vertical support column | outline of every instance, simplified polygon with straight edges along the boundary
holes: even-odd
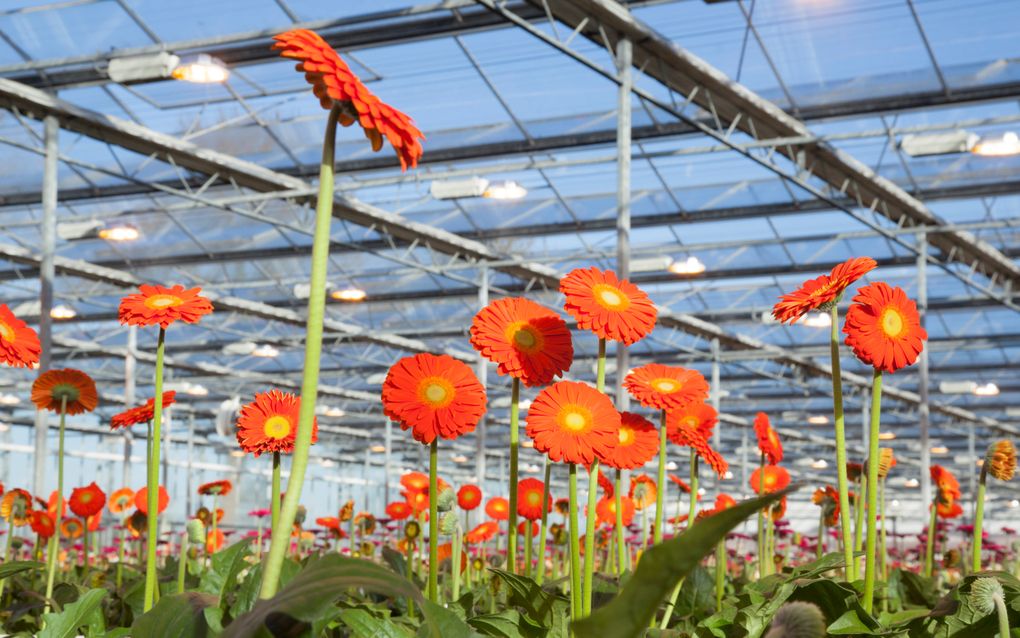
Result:
[[[479,422],[475,432],[475,437],[477,449],[476,456],[476,476],[479,487],[484,491],[485,487],[486,463],[486,439],[488,414],[486,413]],[[482,264],[480,268],[480,281],[478,289],[478,306],[480,310],[489,304],[489,273],[487,265]],[[488,392],[487,380],[488,374],[488,362],[485,357],[479,356],[477,366],[477,376],[483,388]]]
[[[129,325],[127,335],[127,352],[124,363],[125,383],[124,395],[126,408],[132,408],[136,402],[136,368],[137,326]],[[124,428],[123,433],[123,460],[121,486],[128,487],[132,485],[131,476],[131,458],[133,437],[130,428]]]
[[[59,126],[56,117],[48,116],[44,118],[44,158],[42,196],[40,285],[40,302],[39,337],[42,350],[38,370],[40,374],[51,367],[52,336],[52,319],[50,314],[53,304],[53,284],[55,277],[56,214],[58,190],[58,138]],[[46,411],[37,411],[35,418],[35,434],[33,463],[34,493],[47,496],[46,482],[49,467],[47,461],[48,433],[48,417]]]
[[[710,401],[717,414],[721,412],[721,363],[720,358],[721,350],[718,338],[713,338],[711,342],[712,363],[711,368]],[[717,424],[713,434],[712,446],[718,451],[721,446],[721,427]],[[722,477],[715,476],[714,482],[717,492],[720,492]]]
[[[630,39],[622,38],[617,42],[615,59],[617,76],[619,80],[618,95],[616,145],[617,155],[617,272],[620,278],[630,278],[631,188],[632,104],[631,92],[633,84],[632,67],[632,45]],[[622,411],[629,408],[629,396],[622,386],[622,381],[629,367],[629,358],[627,349],[622,343],[616,342],[616,407]]]
[[[929,425],[930,410],[928,389],[929,385],[929,363],[927,344],[920,354],[918,362],[918,371],[919,383],[918,392],[920,400],[918,413],[919,427],[921,474],[921,510],[926,513],[933,496],[930,475],[928,469],[931,463]],[[928,245],[926,234],[922,233],[917,236],[918,255],[917,260],[917,302],[921,325],[925,327],[928,305],[927,276],[926,270],[927,266]]]

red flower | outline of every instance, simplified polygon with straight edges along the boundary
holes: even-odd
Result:
[[[206,547],[206,551],[209,555],[215,553],[223,547],[225,540],[225,534],[220,528],[215,530],[209,530],[207,534]]]
[[[400,480],[400,484],[408,490],[417,491],[425,491],[427,492],[430,486],[430,480],[428,475],[421,472],[415,472],[411,471],[401,476]]]
[[[264,453],[290,453],[294,450],[300,407],[300,397],[275,389],[268,392],[255,394],[254,401],[242,406],[237,423],[236,438],[241,449],[257,457]],[[313,418],[312,425],[312,443],[317,442],[317,419]]]
[[[465,484],[459,489],[457,494],[458,506],[465,511],[470,511],[475,509],[481,504],[482,498],[482,491],[477,485],[469,484]]]
[[[753,471],[749,481],[750,486],[757,494],[777,492],[784,489],[790,484],[790,476],[788,472],[780,466],[774,465],[767,465],[762,468],[757,468]],[[764,468],[764,474],[761,473]]]
[[[160,325],[164,329],[174,322],[179,320],[189,323],[198,323],[203,316],[212,312],[213,308],[209,300],[199,295],[201,288],[186,289],[180,285],[169,287],[142,284],[139,293],[126,296],[121,300],[118,313],[120,323],[138,326]]]
[[[30,514],[30,522],[31,528],[40,538],[45,539],[52,537],[55,532],[55,522],[48,512],[41,510],[32,510]]]
[[[604,497],[597,502],[596,507],[596,522],[601,525],[605,525],[615,528],[616,522],[616,506],[615,497]],[[621,496],[621,504],[622,522],[625,527],[630,525],[633,519],[635,512],[635,507],[633,502],[628,496]]]
[[[719,494],[716,499],[714,508],[716,512],[722,511],[730,508],[736,506],[736,500],[726,494]]]
[[[924,347],[923,343],[927,338],[927,332],[921,327],[916,305],[900,287],[891,287],[881,281],[861,288],[853,299],[853,303],[848,311],[843,331],[847,336],[845,342],[861,361],[878,369],[893,373],[899,369],[913,364]]]
[[[526,432],[534,441],[536,450],[547,455],[554,461],[590,465],[598,456],[607,457],[619,439],[620,416],[607,396],[592,387],[580,382],[560,381],[546,388],[535,398],[528,410]]]
[[[400,360],[390,368],[382,388],[383,411],[386,415],[400,424],[403,429],[411,429],[415,439],[429,445],[438,436],[448,440],[472,432],[486,410],[486,391],[469,366],[447,355],[417,354]]]
[[[324,109],[331,109],[334,101],[340,103],[343,108],[338,121],[345,127],[359,121],[375,152],[381,149],[384,135],[396,151],[403,170],[410,166],[415,168],[423,152],[419,139],[425,139],[410,117],[384,103],[367,88],[332,48],[317,34],[308,30],[291,30],[273,37],[277,41],[272,47],[281,51],[281,56],[298,60],[297,70],[303,72],[308,83],[313,86],[313,91]]]
[[[959,502],[953,501],[945,502],[939,501],[936,505],[936,510],[938,517],[946,519],[956,518],[962,515],[963,511]]]
[[[644,292],[628,281],[619,279],[612,271],[602,271],[593,267],[586,269],[577,269],[567,274],[560,282],[560,289],[566,298],[564,309],[576,319],[580,329],[593,331],[600,339],[620,341],[628,345],[632,344],[648,335],[654,328],[658,311]]]
[[[0,304],[0,361],[14,367],[31,367],[38,363],[41,352],[41,347],[39,339],[35,332],[13,314],[5,304]]]
[[[412,513],[412,508],[406,501],[396,501],[387,505],[385,509],[387,515],[390,519],[397,520],[403,520],[409,517]]]
[[[543,511],[543,503],[544,483],[540,480],[529,477],[519,481],[518,486],[518,501],[517,506],[518,514],[526,519],[534,521],[541,518]],[[552,501],[551,497],[547,497],[544,511],[551,511],[552,507]]]
[[[836,489],[831,486],[824,486],[826,487],[816,489],[812,496],[813,503],[820,506],[825,517],[825,524],[830,527],[834,526],[838,523],[840,511],[839,502],[839,495]]]
[[[699,401],[688,405],[682,408],[669,411],[667,415],[667,431],[672,427],[676,427],[680,424],[698,431],[706,440],[711,439],[715,426],[718,421],[718,412],[709,404]]]
[[[148,512],[147,492],[146,488],[142,487],[136,492],[134,502],[138,511],[147,516]],[[160,485],[157,492],[157,514],[163,514],[169,503],[169,495],[164,486]]]
[[[131,408],[115,415],[111,419],[111,429],[116,430],[142,423],[147,423],[153,420],[155,411],[155,398],[149,398],[144,405]],[[175,403],[176,392],[172,390],[162,392],[162,408],[165,409]]]
[[[224,496],[230,493],[232,489],[232,483],[228,480],[224,479],[206,483],[199,486],[197,492],[201,495],[209,495]]]
[[[618,443],[607,456],[599,458],[603,463],[611,468],[633,470],[641,467],[658,454],[659,448],[659,436],[658,431],[654,425],[642,416],[631,412],[620,412],[621,423],[618,433]]]
[[[485,521],[466,533],[464,539],[466,543],[474,544],[486,542],[499,532],[499,525],[494,521]]]
[[[702,402],[708,398],[709,386],[700,372],[695,370],[652,363],[631,370],[624,379],[623,385],[634,398],[644,406],[664,410],[675,410],[682,409],[693,403]]]
[[[777,321],[793,323],[809,312],[838,301],[846,289],[864,275],[878,266],[875,260],[868,257],[853,258],[834,267],[829,274],[807,281],[795,292],[782,296],[773,309],[773,316]]]
[[[470,340],[475,349],[488,359],[497,364],[499,374],[519,378],[527,387],[547,385],[570,368],[573,357],[573,350],[570,331],[561,317],[555,313],[536,303],[524,298],[503,298],[490,303],[475,316],[470,329]]]
[[[728,469],[728,464],[722,456],[712,448],[705,437],[697,430],[688,426],[684,423],[671,421],[667,415],[668,422],[667,435],[675,444],[692,448],[698,456],[707,463],[721,478]]]
[[[507,520],[509,517],[509,503],[507,499],[502,497],[491,497],[485,507],[486,514],[491,518],[497,520]]]
[[[777,433],[771,426],[768,416],[763,412],[758,412],[754,422],[754,429],[757,439],[759,448],[761,452],[766,458],[767,462],[774,465],[782,461],[783,457],[783,450],[782,445]]]
[[[75,515],[84,518],[89,517],[101,512],[106,502],[106,495],[98,486],[94,481],[87,486],[73,489],[68,503],[71,510]]]
[[[518,533],[522,536],[526,536],[527,532],[527,527],[525,526],[531,524],[532,537],[539,535],[540,528],[539,524],[534,521],[521,521],[517,527]]]
[[[78,370],[77,369],[54,369],[44,372],[37,377],[32,386],[31,399],[38,409],[60,413],[62,401],[66,401],[66,414],[74,415],[94,410],[98,403],[98,396],[95,383],[87,374]]]
[[[108,501],[108,507],[111,513],[117,514],[122,513],[128,509],[134,503],[135,491],[129,488],[121,488],[112,493]]]

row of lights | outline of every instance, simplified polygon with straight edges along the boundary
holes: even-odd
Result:
[[[913,157],[921,157],[969,153],[975,155],[989,157],[1000,157],[1020,155],[1020,136],[1013,130],[998,136],[983,137],[975,133],[963,130],[956,130],[942,133],[905,135],[899,145],[904,152]]]

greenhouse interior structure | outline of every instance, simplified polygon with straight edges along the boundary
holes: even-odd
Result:
[[[1014,477],[1020,430],[1020,176],[1020,2],[993,0],[4,0],[0,16],[0,636],[531,636],[623,637],[1020,636],[1020,479]]]

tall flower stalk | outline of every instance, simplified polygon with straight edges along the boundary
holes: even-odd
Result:
[[[831,328],[830,335],[830,358],[832,374],[834,421],[834,429],[836,444],[837,487],[838,493],[841,542],[844,558],[847,580],[853,582],[856,578],[856,567],[851,526],[849,496],[849,483],[847,471],[847,459],[845,425],[841,377],[841,367],[839,349],[839,319],[837,303],[833,302],[830,307]]]
[[[437,458],[438,454],[437,449],[438,439],[433,439],[429,448],[429,559],[428,582],[428,597],[433,603],[438,603],[438,548],[439,542],[438,519],[438,504],[439,498]],[[459,572],[459,562],[451,567]]]
[[[660,414],[659,434],[660,438],[660,447],[658,459],[657,474],[656,511],[655,513],[653,536],[653,544],[660,544],[663,539],[663,534],[666,484],[667,412],[663,409]]]
[[[549,508],[543,506],[541,518],[540,536],[537,557],[537,570],[535,579],[538,584],[542,585],[545,575],[545,562],[548,530],[547,532],[547,527]],[[544,464],[544,480],[542,502],[544,504],[549,502],[549,495],[552,465],[546,457]]]
[[[58,469],[56,510],[54,516],[54,524],[55,532],[50,541],[47,556],[47,576],[45,596],[45,613],[49,611],[51,603],[57,565],[57,556],[59,552],[59,539],[64,507],[63,495],[65,427],[67,396],[62,396],[60,402],[58,440]]]
[[[864,609],[870,613],[873,609],[877,551],[877,522],[879,482],[878,478],[880,419],[881,409],[882,371],[876,367],[873,374],[872,399],[869,433],[869,449],[867,473],[867,533],[865,547],[865,581],[863,599]]]
[[[989,474],[1000,481],[1007,481],[1013,478],[1016,470],[1017,462],[1016,450],[1012,442],[1008,440],[1001,440],[992,444],[988,449],[981,469],[975,506],[974,535],[972,549],[972,571],[979,572],[982,568],[981,557],[983,528],[984,506],[987,478]]]
[[[584,593],[582,611],[584,616],[591,614],[593,593],[595,549],[594,551],[596,511],[598,484],[599,462],[595,458],[589,468],[585,536],[585,546],[582,589]],[[596,376],[596,390],[603,394],[605,389],[606,339],[599,338],[598,353]]]
[[[520,380],[516,376],[512,380],[510,409],[509,492],[508,547],[507,551],[508,571],[516,574],[518,557],[517,546],[517,523],[519,460],[519,410]]]

